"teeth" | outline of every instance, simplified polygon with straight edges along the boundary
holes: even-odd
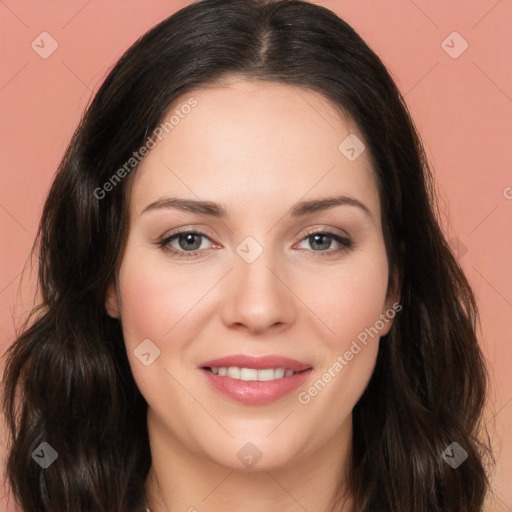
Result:
[[[262,381],[269,381],[274,379],[275,377],[275,373],[274,369],[261,369],[259,370],[255,370],[256,375],[257,373],[257,380]]]
[[[275,368],[274,379],[283,378],[285,373],[285,369],[283,368],[278,368],[276,370]]]
[[[249,381],[254,381],[258,380],[258,370],[256,369],[241,368],[239,374],[239,376],[240,380]],[[228,372],[228,376],[231,376],[229,372],[229,369]]]
[[[279,379],[284,377],[288,377],[294,374],[294,370],[282,368],[257,369],[233,367],[211,367],[210,369],[212,373],[221,376],[227,376],[237,380],[250,381],[269,381]]]
[[[232,378],[235,379],[240,379],[241,375],[241,369],[237,367],[229,367],[227,370],[227,376]]]

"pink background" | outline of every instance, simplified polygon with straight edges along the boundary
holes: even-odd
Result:
[[[497,470],[493,480],[497,500],[488,510],[512,510],[512,446],[512,262],[512,125],[512,30],[512,0],[437,0],[357,1],[317,0],[319,4],[333,9],[357,30],[388,66],[405,97],[423,140],[438,183],[445,232],[449,239],[457,238],[458,257],[476,293],[481,310],[482,325],[481,344],[492,369],[492,395],[487,416],[497,451]],[[64,150],[84,108],[114,62],[139,35],[190,1],[46,1],[8,0],[0,4],[1,67],[0,72],[1,145],[0,232],[1,243],[0,290],[0,349],[2,353],[14,339],[14,322],[19,323],[33,296],[33,284],[28,273],[20,288],[20,276],[36,232],[43,200]],[[47,32],[58,42],[58,49],[45,60],[30,45],[35,40],[41,52],[50,49],[50,40],[40,33]],[[0,512],[15,512],[11,502],[0,488]],[[2,462],[5,429],[1,424],[0,449]],[[469,47],[455,59],[449,56],[462,50],[466,41]],[[447,37],[455,31],[462,36]]]

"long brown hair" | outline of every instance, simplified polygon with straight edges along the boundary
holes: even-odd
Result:
[[[136,386],[129,367],[120,323],[105,313],[105,292],[121,257],[127,233],[127,186],[137,166],[105,192],[97,193],[146,141],[173,102],[187,93],[231,75],[290,84],[319,92],[356,122],[371,153],[382,206],[382,222],[390,269],[399,271],[402,312],[396,318],[391,331],[381,340],[376,367],[368,386],[353,410],[353,444],[348,480],[356,512],[481,512],[488,485],[484,459],[488,447],[479,438],[487,379],[484,361],[476,336],[478,314],[473,293],[441,231],[432,178],[424,150],[405,103],[383,63],[352,28],[329,9],[300,0],[204,0],[185,7],[150,30],[129,49],[110,72],[87,109],[65,153],[46,200],[34,248],[39,258],[39,287],[42,299],[9,349],[3,384],[3,408],[11,435],[6,470],[15,497],[25,512],[142,512],[144,500],[144,484],[151,462],[146,419],[147,405]],[[58,459],[44,470],[33,461],[32,452],[45,441],[58,453]],[[455,441],[467,454],[467,459],[454,470],[440,454]],[[332,510],[339,508],[341,488],[332,501]]]

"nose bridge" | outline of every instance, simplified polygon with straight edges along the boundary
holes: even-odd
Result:
[[[280,274],[283,267],[275,256],[274,250],[270,246],[271,236],[265,237],[267,248],[252,236],[248,236],[235,248],[236,252],[234,256],[234,268],[231,274],[231,283],[224,305],[224,321],[229,324],[242,324],[252,331],[261,331],[275,324],[284,324],[290,322],[293,316],[293,306],[291,294],[284,283],[286,282],[286,276]]]

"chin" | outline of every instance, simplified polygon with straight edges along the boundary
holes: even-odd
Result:
[[[276,445],[267,441],[262,443],[247,441],[235,443],[222,449],[220,453],[210,453],[208,457],[214,464],[239,472],[251,472],[272,471],[285,468],[292,466],[297,457],[298,453],[293,453],[292,447],[286,448],[281,445],[279,451]]]

